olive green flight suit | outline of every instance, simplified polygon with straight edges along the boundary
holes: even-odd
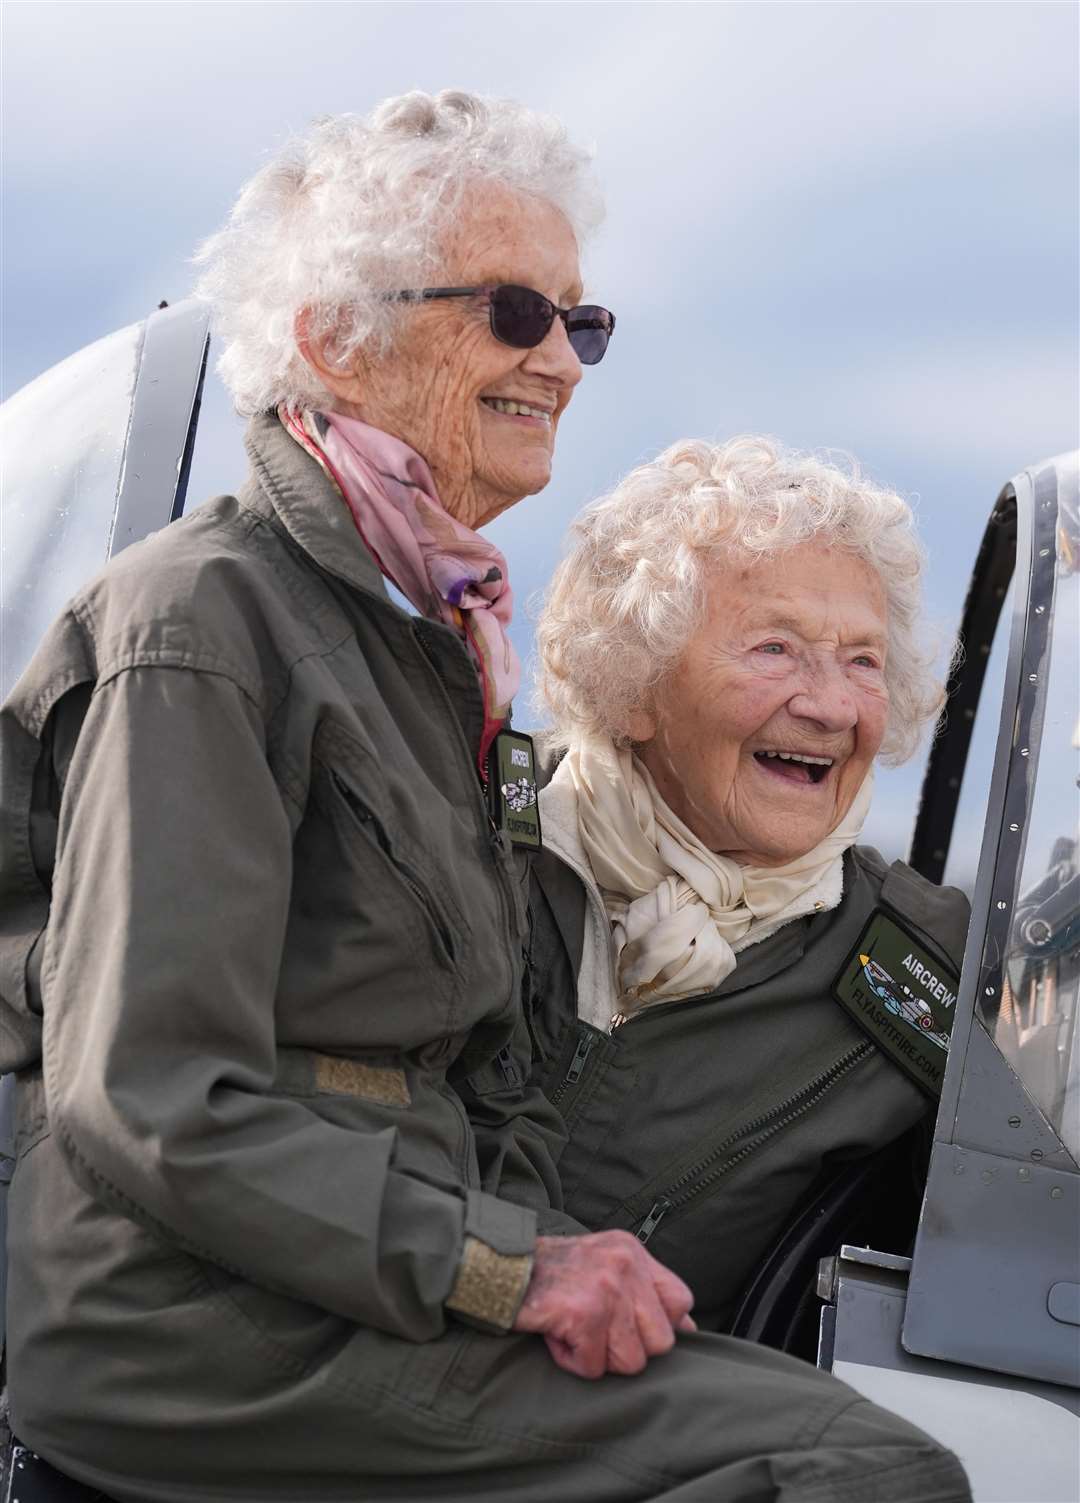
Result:
[[[549,847],[534,865],[531,913],[531,1020],[536,1042],[535,1077],[564,1114],[569,1139],[559,1161],[566,1210],[591,1229],[633,1229],[693,1289],[698,1323],[710,1330],[727,1330],[740,1296],[801,1204],[843,1165],[866,1157],[932,1117],[931,1099],[869,1039],[831,994],[833,985],[877,907],[903,922],[909,935],[959,973],[968,918],[968,901],[958,890],[933,886],[899,861],[890,866],[869,847],[854,847],[845,855],[843,899],[836,909],[799,918],[739,954],[736,968],[715,991],[700,997],[648,1007],[607,1034],[578,1018],[576,978],[583,948],[595,931],[584,923],[586,903],[601,903]],[[911,1198],[910,1185],[896,1184],[896,1199]]]
[[[569,1231],[553,1166],[562,1120],[523,1080],[529,1067],[518,963],[526,900],[505,841],[488,822],[475,768],[482,707],[471,663],[453,632],[395,609],[332,486],[270,416],[249,430],[253,476],[238,498],[223,497],[120,556],[66,608],[0,714],[0,1068],[18,1071],[18,1159],[10,1199],[9,1376],[14,1431],[56,1465],[124,1503],[322,1503],[350,1499],[850,1499],[960,1500],[968,1495],[957,1462],[917,1431],[806,1366],[729,1340],[693,1336],[637,1378],[584,1383],[557,1370],[540,1339],[506,1334],[527,1283],[536,1231]]]

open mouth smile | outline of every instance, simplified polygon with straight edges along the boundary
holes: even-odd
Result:
[[[491,410],[504,416],[535,422],[546,427],[550,426],[552,414],[550,409],[516,400],[485,396],[480,398],[481,402]]]
[[[761,750],[754,753],[755,762],[767,773],[788,782],[806,786],[821,784],[828,776],[836,759],[824,756],[777,750]]]

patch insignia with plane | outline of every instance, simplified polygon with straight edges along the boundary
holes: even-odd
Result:
[[[895,916],[878,909],[872,916],[834,984],[834,996],[877,1045],[927,1093],[939,1098],[945,1071],[959,980],[947,962],[930,952]]]

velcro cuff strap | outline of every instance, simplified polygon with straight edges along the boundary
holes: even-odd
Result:
[[[532,1254],[507,1255],[499,1254],[478,1239],[467,1235],[455,1283],[446,1304],[458,1317],[489,1331],[504,1333],[510,1330],[525,1295],[531,1274],[533,1261]]]
[[[503,1332],[510,1331],[527,1289],[533,1265],[533,1251],[537,1234],[535,1212],[479,1191],[467,1191],[464,1246],[454,1286],[445,1306],[460,1318],[487,1330]]]

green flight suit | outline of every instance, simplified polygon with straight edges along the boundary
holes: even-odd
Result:
[[[334,488],[270,416],[249,429],[252,477],[237,498],[222,497],[122,555],[76,597],[53,628],[0,715],[3,778],[0,847],[0,1068],[18,1072],[18,1160],[10,1196],[9,1377],[14,1431],[62,1469],[124,1503],[324,1503],[344,1499],[547,1498],[963,1499],[958,1464],[914,1429],[809,1368],[742,1344],[693,1337],[639,1378],[586,1384],[557,1370],[538,1338],[506,1335],[527,1284],[536,1231],[569,1231],[553,1166],[562,1120],[524,1080],[528,1064],[518,962],[526,899],[505,841],[489,824],[475,766],[482,708],[473,669],[455,633],[394,608]]]
[[[590,973],[617,1006],[603,901],[588,872],[566,788],[553,785],[540,795],[547,848],[533,863],[530,911],[530,1019],[535,1042],[534,1076],[564,1115],[569,1139],[559,1161],[566,1210],[591,1229],[631,1229],[693,1289],[698,1323],[709,1330],[728,1330],[740,1296],[801,1204],[841,1167],[887,1146],[919,1122],[931,1122],[931,1098],[869,1038],[833,997],[833,987],[875,910],[883,910],[954,975],[960,970],[969,915],[968,902],[960,890],[932,885],[900,861],[889,865],[870,847],[853,846],[844,856],[843,893],[839,907],[798,917],[738,954],[736,967],[712,993],[644,1008],[608,1033],[578,1018],[578,980],[586,947],[592,948]]]

